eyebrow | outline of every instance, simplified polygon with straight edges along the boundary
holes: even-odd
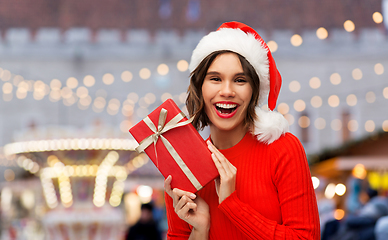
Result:
[[[210,71],[212,72],[208,72],[207,71],[206,76],[209,75],[220,75],[220,73],[216,71]],[[235,77],[238,76],[245,76],[245,73],[243,72],[239,73],[238,73],[234,75]]]

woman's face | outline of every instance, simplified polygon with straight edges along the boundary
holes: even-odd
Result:
[[[219,130],[226,131],[234,130],[238,127],[243,129],[245,117],[247,113],[247,109],[252,96],[252,88],[245,75],[239,59],[237,55],[233,53],[224,53],[217,56],[209,67],[202,86],[202,93],[205,105],[205,111],[211,123],[211,127],[215,127]]]

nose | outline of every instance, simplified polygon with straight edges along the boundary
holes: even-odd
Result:
[[[228,81],[226,81],[221,84],[221,88],[219,92],[220,95],[226,97],[234,97],[235,95],[235,94],[232,84]]]

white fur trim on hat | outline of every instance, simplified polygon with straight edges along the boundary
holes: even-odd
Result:
[[[267,99],[270,87],[269,78],[269,68],[267,51],[262,42],[255,38],[254,34],[246,33],[239,29],[223,28],[210,33],[201,39],[196,48],[194,49],[189,67],[190,72],[196,69],[202,60],[210,54],[216,51],[227,50],[240,54],[251,64],[256,71],[260,80],[259,102],[258,100],[259,107],[263,105]]]
[[[270,144],[276,140],[285,133],[289,131],[289,126],[288,122],[283,115],[278,112],[274,111],[263,110],[260,108],[256,108],[256,115],[258,116],[258,120],[255,121],[253,130],[251,129],[252,134],[256,136],[258,141]]]

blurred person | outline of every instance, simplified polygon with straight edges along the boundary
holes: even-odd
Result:
[[[153,206],[151,203],[141,204],[141,215],[139,220],[136,224],[129,228],[128,234],[127,235],[126,240],[162,240],[161,235],[153,216]]]
[[[229,22],[221,25],[219,29],[202,38],[193,53],[190,65],[191,77],[186,103],[189,114],[195,118],[192,123],[197,130],[210,126],[210,134],[207,144],[220,177],[195,194],[171,187],[172,176],[168,176],[165,181],[166,207],[169,228],[167,234],[167,239],[320,239],[320,230],[317,203],[304,150],[299,140],[288,131],[288,123],[282,115],[274,111],[281,84],[281,78],[268,47],[261,37],[249,26],[236,22]],[[267,100],[270,111],[259,108]]]
[[[388,198],[385,196],[377,196],[377,191],[371,189],[366,190],[367,198],[371,199],[363,205],[357,213],[348,215],[347,217],[340,222],[340,226],[338,232],[333,237],[328,239],[335,240],[372,240],[376,239],[375,232],[375,227],[378,220],[383,217],[388,215]],[[381,226],[379,226],[379,232],[385,232],[380,230]],[[380,223],[380,224],[384,226],[384,223]],[[387,237],[383,239],[388,239],[388,234]]]
[[[379,219],[378,220],[376,223],[375,230],[375,234],[376,240],[384,240],[388,239],[388,216],[384,216]]]

